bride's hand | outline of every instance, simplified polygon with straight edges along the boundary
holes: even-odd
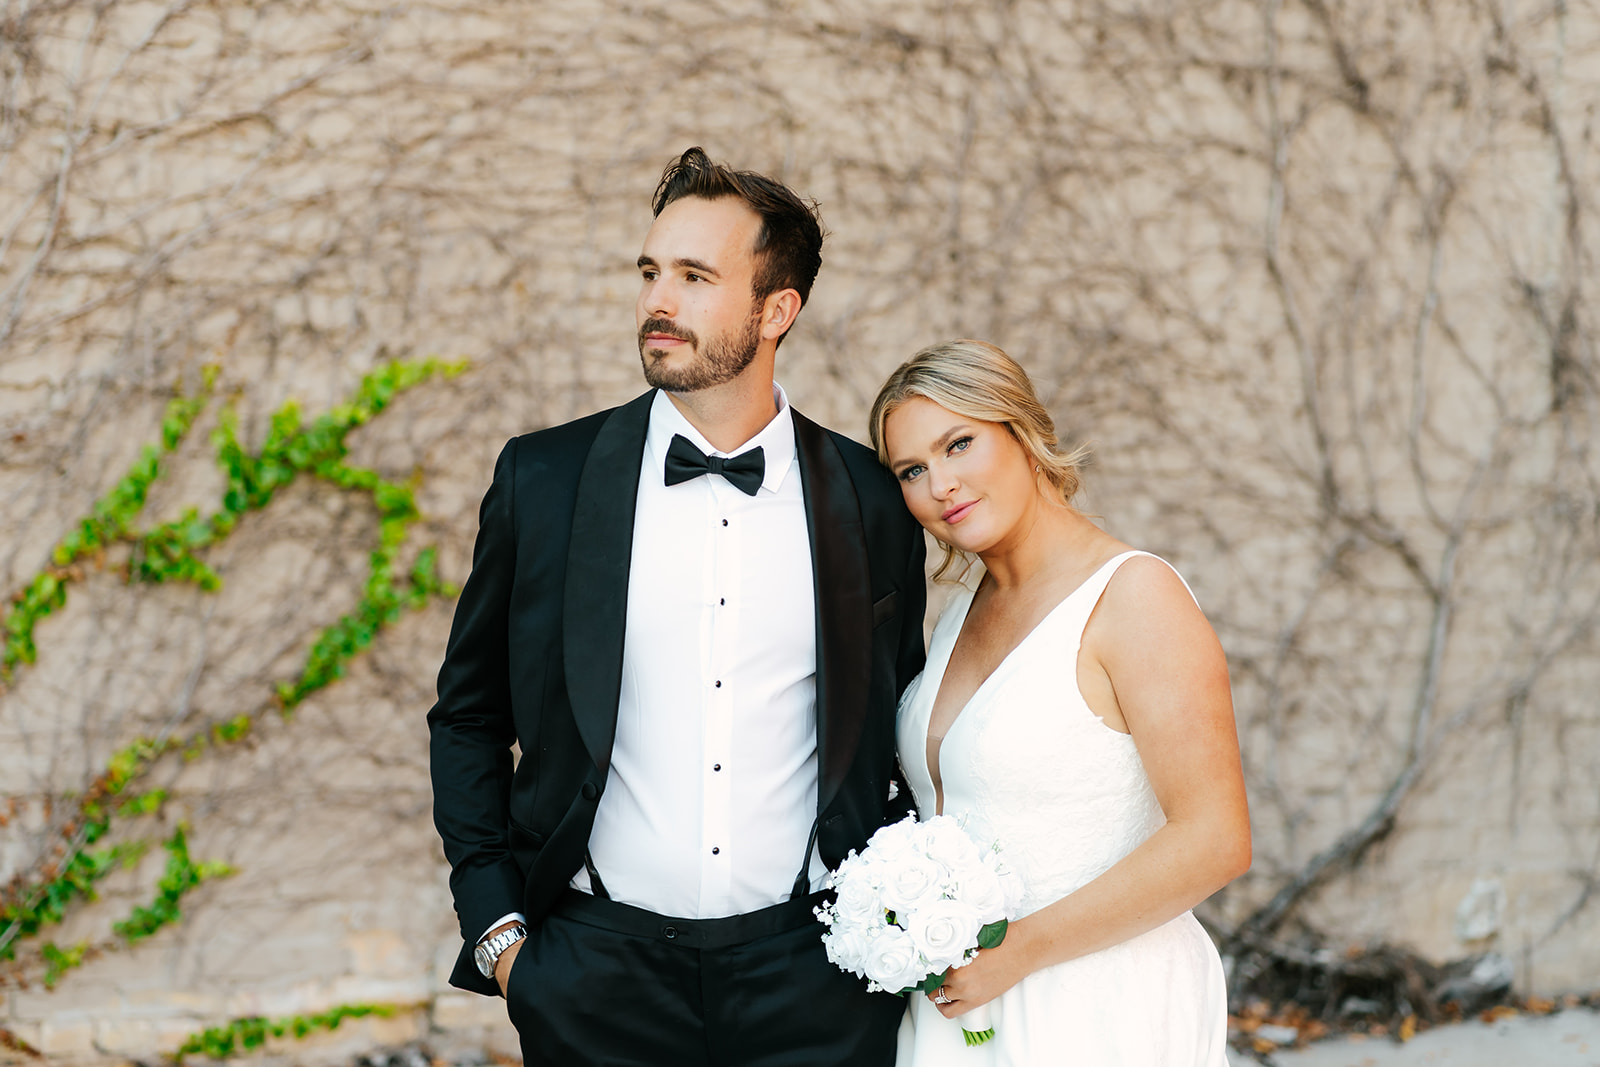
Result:
[[[939,1003],[939,990],[926,996],[946,1018],[956,1018],[996,998],[1016,984],[1033,969],[1026,963],[1024,950],[1017,940],[1010,937],[994,948],[979,950],[975,958],[967,964],[950,970],[942,988],[950,1003]]]

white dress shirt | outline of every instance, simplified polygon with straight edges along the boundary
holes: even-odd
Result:
[[[656,395],[650,415],[636,506],[618,720],[611,766],[590,839],[590,855],[612,899],[666,915],[705,919],[749,912],[788,899],[805,854],[817,801],[815,596],[810,548],[791,412],[781,387],[773,387],[778,413],[766,427],[732,454],[719,452],[687,421],[664,392]],[[731,456],[762,447],[766,473],[756,495],[748,496],[717,475],[704,475],[670,487],[663,482],[667,448],[678,433],[707,454]],[[808,869],[817,881],[826,870],[814,855]],[[588,872],[581,869],[572,885],[588,892]]]
[[[589,843],[591,857],[611,899],[665,915],[708,919],[749,912],[786,900],[796,882],[817,810],[815,593],[810,545],[792,419],[785,392],[775,384],[776,417],[734,453],[717,452],[660,391],[650,412],[635,514],[618,719],[606,788],[600,799]],[[753,498],[713,473],[668,487],[663,480],[668,445],[679,433],[706,454],[727,457],[761,447],[765,463],[764,481]],[[819,888],[826,869],[814,847],[807,862],[810,887]],[[572,887],[592,893],[588,871],[579,869]]]

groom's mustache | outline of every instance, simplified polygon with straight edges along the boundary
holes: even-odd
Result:
[[[664,318],[651,318],[644,322],[638,330],[638,340],[642,350],[645,346],[646,338],[652,334],[664,335],[688,342],[698,348],[698,339],[694,332],[677,326],[672,320]]]

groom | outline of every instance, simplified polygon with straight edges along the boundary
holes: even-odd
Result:
[[[923,535],[872,452],[798,414],[773,379],[776,350],[805,302],[820,264],[821,228],[814,210],[777,180],[715,164],[693,147],[664,171],[641,256],[636,319],[647,392],[624,406],[509,441],[482,505],[472,571],[461,595],[429,720],[435,813],[465,944],[450,981],[483,994],[504,993],[528,1064],[891,1064],[902,1000],[874,993],[827,962],[813,914],[824,874],[904,807],[893,803],[895,699],[922,665]]]

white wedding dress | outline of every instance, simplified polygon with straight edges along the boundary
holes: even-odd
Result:
[[[954,720],[938,751],[946,814],[958,816],[979,844],[999,843],[1005,862],[1021,875],[1026,889],[1021,915],[1037,911],[1089,882],[1143,842],[1166,821],[1131,737],[1112,729],[1090,711],[1076,684],[1076,657],[1087,620],[1118,566],[1137,552],[1114,557],[1051,611],[987,678]],[[994,1039],[968,1049],[957,1020],[946,1020],[922,994],[911,994],[899,1037],[898,1067],[1034,1067],[1057,1064],[1078,1067],[1226,1067],[1226,990],[1219,954],[1191,912],[1105,950],[1034,972],[990,1004]],[[966,587],[953,594],[933,633],[926,668],[903,695],[897,717],[897,742],[902,766],[923,818],[937,810],[926,747],[930,713],[974,593]]]

